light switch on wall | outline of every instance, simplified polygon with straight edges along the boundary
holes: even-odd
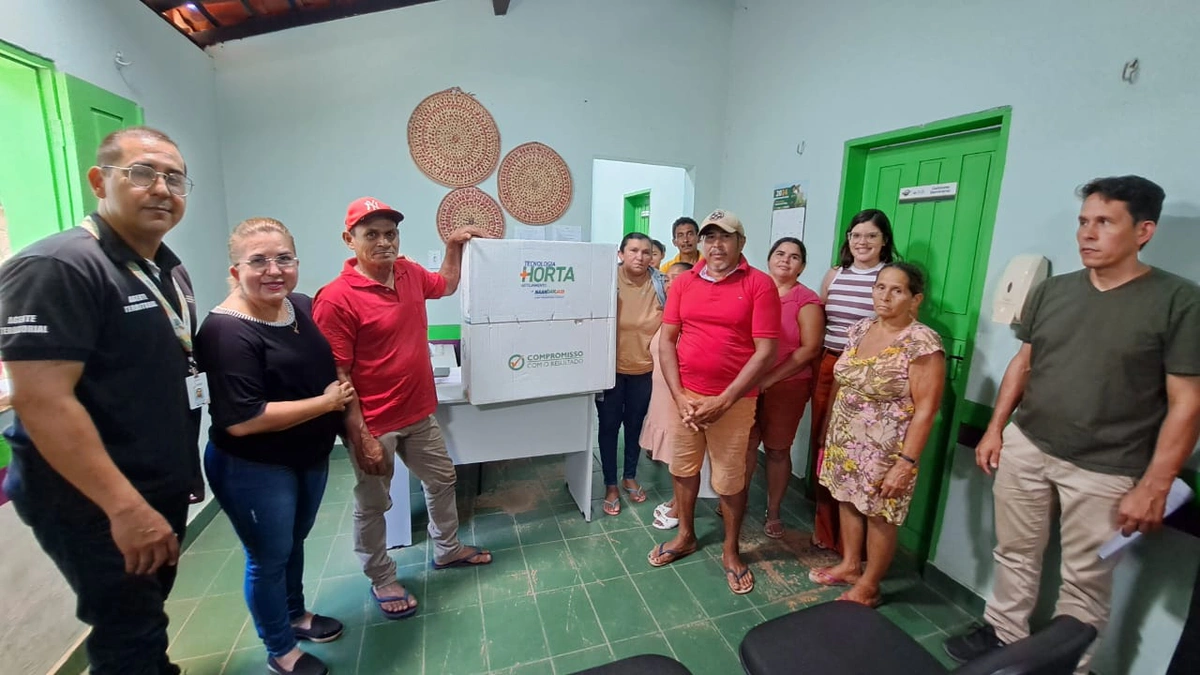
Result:
[[[427,269],[434,271],[440,270],[442,263],[444,252],[439,250],[430,250],[428,253],[428,258]]]

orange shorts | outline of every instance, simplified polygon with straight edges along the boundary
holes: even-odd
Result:
[[[813,378],[807,378],[796,381],[780,381],[766,391],[760,391],[757,401],[755,422],[750,435],[749,448],[756,452],[760,443],[768,450],[790,450],[795,440],[799,425],[811,395]]]
[[[688,478],[699,475],[703,464],[706,448],[711,462],[711,486],[718,495],[729,496],[741,492],[745,487],[746,456],[749,438],[755,417],[756,397],[744,397],[737,402],[721,417],[706,429],[695,431],[685,426],[678,415],[673,416],[669,436],[673,441],[673,454],[670,464],[670,471],[675,477]],[[701,396],[690,391],[685,390],[689,396]]]

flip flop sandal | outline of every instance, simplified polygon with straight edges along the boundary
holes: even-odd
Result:
[[[679,519],[675,517],[666,516],[666,512],[655,513],[655,517],[652,523],[652,526],[661,530],[669,530],[678,527],[679,523]]]
[[[726,568],[724,570],[727,577],[727,581],[731,592],[737,595],[744,595],[749,593],[754,590],[755,580],[749,566],[739,574],[732,568]],[[750,585],[743,589],[736,588],[734,584],[739,582],[749,574],[750,579]]]
[[[784,534],[784,524],[782,518],[766,518],[763,527],[764,534],[769,538],[776,539],[782,539]]]
[[[829,573],[830,568],[816,568],[809,571],[808,577],[811,581],[820,585],[833,587],[838,586],[852,586],[852,582],[833,575]]]
[[[620,502],[619,498],[611,500],[603,500],[603,504],[602,506],[604,513],[610,516],[615,516],[620,514],[621,510]]]
[[[636,503],[642,503],[646,501],[647,497],[644,488],[640,487],[634,489],[630,489],[627,487],[622,487],[627,494],[631,502]]]
[[[664,567],[692,554],[698,549],[694,544],[690,549],[681,551],[673,549],[665,549],[665,542],[660,544],[648,554],[648,561],[651,566],[657,568]],[[654,559],[656,557],[662,558],[664,556],[669,556],[668,560],[661,560],[656,563]]]
[[[432,567],[436,570],[458,567],[465,567],[490,564],[491,558],[486,562],[472,562],[472,559],[488,552],[478,547],[469,546],[464,549],[472,552],[471,554],[446,563],[439,563],[436,561],[431,561]]]
[[[387,619],[392,620],[396,620],[408,618],[414,615],[418,609],[419,605],[411,605],[407,609],[396,611],[390,611],[383,608],[384,603],[401,601],[410,602],[413,598],[412,594],[406,590],[402,596],[379,596],[375,593],[374,588],[369,588],[372,599],[378,604],[380,610]]]

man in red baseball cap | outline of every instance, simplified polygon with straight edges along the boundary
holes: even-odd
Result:
[[[356,477],[355,548],[372,585],[372,595],[387,619],[407,618],[417,612],[417,601],[397,580],[395,562],[387,555],[384,513],[391,507],[389,493],[395,454],[423,482],[429,517],[428,533],[434,544],[434,568],[491,563],[489,551],[463,545],[458,538],[458,518],[455,497],[456,473],[434,414],[438,401],[428,349],[426,301],[454,294],[460,281],[463,246],[472,236],[487,236],[475,228],[460,228],[449,237],[440,271],[434,273],[399,255],[398,224],[405,216],[376,198],[364,197],[349,204],[342,239],[356,256],[346,261],[341,274],[318,292],[314,299],[313,318],[331,345],[340,374],[351,379],[359,400],[348,408],[347,437]]]

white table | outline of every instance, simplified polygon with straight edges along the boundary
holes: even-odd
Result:
[[[445,438],[449,455],[456,465],[565,454],[565,479],[570,493],[586,521],[591,521],[594,424],[594,397],[592,393],[483,406],[472,406],[464,396],[461,380],[453,377],[438,381],[437,389],[439,404],[435,415]],[[386,514],[388,548],[412,545],[410,480],[408,468],[397,460],[391,486],[392,507]]]

